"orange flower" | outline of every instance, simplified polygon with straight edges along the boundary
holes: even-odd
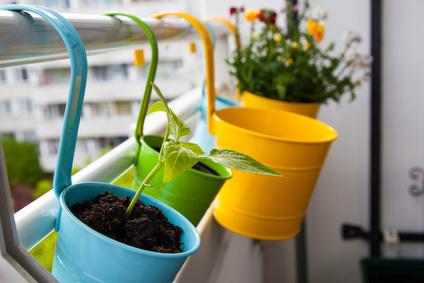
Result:
[[[307,33],[315,38],[315,40],[320,41],[324,39],[325,30],[325,26],[323,22],[318,22],[311,19],[308,19],[306,24],[307,26]]]
[[[314,35],[315,39],[318,41],[320,41],[324,39],[325,27],[325,25],[321,22],[317,24],[316,31]]]
[[[311,19],[308,19],[306,25],[307,23],[307,32],[308,34],[313,36],[316,32],[317,24],[317,22]]]
[[[245,15],[245,19],[250,22],[252,22],[258,19],[260,14],[260,11],[258,10],[246,10]]]

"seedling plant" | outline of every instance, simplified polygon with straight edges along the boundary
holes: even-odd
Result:
[[[164,112],[167,117],[167,125],[158,157],[157,163],[147,175],[139,186],[127,209],[127,214],[131,214],[140,195],[162,168],[164,169],[163,182],[168,182],[193,166],[200,161],[209,160],[227,167],[250,173],[263,174],[263,175],[280,176],[280,174],[267,166],[244,154],[232,150],[224,149],[212,149],[209,153],[205,153],[198,144],[182,141],[181,138],[191,135],[191,130],[169,107],[164,96],[157,85],[152,83],[153,87],[159,98],[159,100],[152,104],[147,113],[160,112]]]

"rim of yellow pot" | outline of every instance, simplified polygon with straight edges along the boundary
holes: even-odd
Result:
[[[231,107],[216,111],[213,115],[214,120],[233,129],[250,135],[259,137],[270,140],[287,142],[288,143],[316,144],[327,143],[337,139],[338,136],[336,130],[332,127],[318,120],[302,115],[286,111],[270,109],[240,108]],[[324,135],[319,135],[314,139],[307,139],[293,138],[281,137],[260,132],[256,130],[249,130],[242,126],[236,125],[231,119],[224,119],[219,116],[224,113],[229,112],[233,114],[238,111],[245,112],[250,110],[257,112],[261,112],[265,113],[274,112],[272,115],[275,117],[288,116],[295,116],[297,121],[302,120],[309,120],[308,123],[312,122],[319,126],[322,130],[328,133]],[[230,122],[226,121],[230,120]]]
[[[241,95],[242,98],[244,95],[248,95],[253,96],[258,99],[260,99],[274,103],[279,104],[287,104],[295,106],[304,107],[306,108],[307,107],[313,108],[321,105],[321,103],[307,102],[293,102],[275,99],[270,98],[258,95],[248,91],[243,91],[243,93]]]

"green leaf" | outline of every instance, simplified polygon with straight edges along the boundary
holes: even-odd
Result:
[[[150,107],[148,111],[149,114],[155,112],[165,112],[166,114],[168,108],[164,102],[162,101],[155,101]]]
[[[204,154],[204,153],[201,147],[198,145],[194,143],[186,142],[179,142],[179,145],[185,148],[190,150],[196,154],[196,155],[200,156]]]
[[[179,175],[185,171],[193,167],[200,159],[198,155],[198,148],[194,147],[192,143],[186,143],[166,142],[164,150],[164,173],[163,182],[167,182],[171,180]]]
[[[259,174],[275,176],[280,176],[280,174],[272,169],[261,163],[257,161],[249,156],[235,151],[223,149],[213,149],[209,155],[204,155],[200,157],[209,159],[219,164],[245,172]]]
[[[154,89],[160,99],[160,101],[153,103],[148,112],[149,113],[161,111],[165,112],[167,115],[168,121],[168,125],[171,135],[176,139],[174,140],[178,142],[180,138],[186,136],[191,135],[191,131],[189,127],[180,119],[178,117],[168,106],[165,98],[158,87],[158,86],[152,83]]]

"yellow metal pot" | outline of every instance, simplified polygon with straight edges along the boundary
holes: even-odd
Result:
[[[318,112],[320,107],[320,103],[301,103],[287,102],[279,100],[272,99],[261,96],[245,91],[241,96],[242,103],[244,107],[252,108],[281,110],[295,113],[307,116],[313,118],[317,118]]]
[[[262,162],[281,173],[282,177],[276,177],[248,174],[233,170],[233,178],[224,185],[216,199],[214,214],[218,222],[228,229],[240,234],[259,239],[268,240],[289,239],[298,233],[313,190],[330,145],[337,135],[335,130],[323,123],[311,118],[296,114],[283,111],[246,108],[229,108],[217,112],[215,118],[215,132],[217,136],[217,146],[236,150],[245,153]]]
[[[190,22],[201,34],[205,50],[206,64],[206,89],[208,96],[208,124],[210,132],[216,135],[218,147],[236,150],[249,155],[280,172],[283,177],[275,177],[244,173],[233,169],[233,178],[226,182],[215,201],[214,215],[220,224],[230,230],[240,234],[254,238],[268,240],[287,239],[297,234],[321,168],[331,143],[337,136],[336,131],[322,122],[300,115],[283,111],[263,109],[233,107],[215,111],[214,64],[212,41],[205,27],[195,18],[184,13],[176,12],[169,12],[155,15],[159,18],[166,15],[180,16]]]

